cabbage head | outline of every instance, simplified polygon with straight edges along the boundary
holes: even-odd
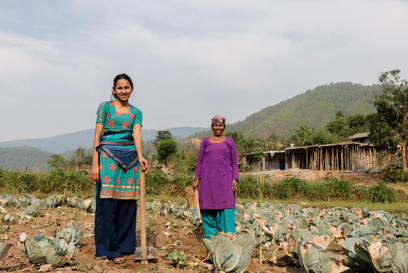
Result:
[[[244,272],[247,268],[249,264],[256,242],[253,234],[249,231],[244,230],[235,234],[227,233],[229,234],[221,233],[217,234],[210,240],[205,238],[202,240],[205,246],[212,252],[213,256],[214,263],[217,267],[219,269],[225,272],[229,272],[240,273]]]
[[[37,264],[52,264],[55,269],[62,266],[66,263],[69,258],[66,256],[67,252],[67,249],[63,249],[56,244],[55,240],[51,238],[41,235],[37,235],[32,239],[26,238],[24,242],[24,250],[27,257],[30,262]]]

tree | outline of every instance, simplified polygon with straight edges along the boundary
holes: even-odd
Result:
[[[350,127],[349,122],[344,116],[344,114],[340,111],[338,111],[335,118],[329,122],[326,126],[327,130],[338,138],[340,137],[344,138],[348,136],[349,128]]]
[[[321,145],[326,144],[330,141],[329,138],[328,133],[323,132],[323,130],[320,130],[312,134],[311,139],[311,140],[313,143],[314,144]]]
[[[77,148],[74,155],[72,156],[67,165],[70,167],[81,167],[86,164],[90,164],[92,161],[92,156],[90,155],[86,155],[85,153],[85,149],[81,147]]]
[[[315,130],[307,125],[300,125],[298,129],[295,130],[292,136],[292,138],[295,142],[296,144],[301,146],[310,145],[311,143],[311,136],[313,135],[314,131]]]
[[[159,143],[163,140],[173,139],[173,136],[171,132],[167,130],[158,130],[156,134],[155,139],[153,142],[153,144],[156,148],[157,147]]]
[[[54,168],[55,169],[60,168],[64,168],[66,165],[66,160],[59,154],[52,154],[48,160],[47,159],[47,164],[48,164],[50,168]]]
[[[164,140],[163,140],[157,145],[156,150],[158,154],[159,160],[162,162],[166,162],[169,156],[176,153],[177,151],[177,142],[172,139],[166,139]]]
[[[406,151],[407,147],[408,129],[408,84],[407,80],[401,80],[399,74],[401,70],[394,70],[392,71],[380,73],[379,80],[383,92],[375,95],[374,104],[378,113],[377,119],[374,123],[370,132],[370,138],[379,150],[396,151],[399,147],[402,157],[402,168],[405,173],[407,170],[407,155]]]
[[[349,129],[348,136],[354,135],[354,134],[358,133],[367,132],[368,130],[368,123],[364,115],[360,113],[356,113],[356,114],[348,116],[346,119],[347,119],[349,125]]]

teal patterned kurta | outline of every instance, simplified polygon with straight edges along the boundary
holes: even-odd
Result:
[[[106,198],[132,200],[137,199],[139,194],[139,173],[140,165],[138,161],[136,165],[125,172],[108,154],[103,151],[101,151],[99,162],[100,164],[100,177],[101,185],[100,198]],[[129,113],[117,113],[114,104],[115,103],[107,101],[100,104],[97,113],[97,118],[96,122],[103,125],[103,132],[116,132],[120,135],[127,134],[133,134],[133,129],[136,124],[142,125],[142,112],[131,104]],[[131,146],[135,149],[134,145]]]

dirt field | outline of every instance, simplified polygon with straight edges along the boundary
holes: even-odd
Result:
[[[56,270],[62,272],[79,271],[88,272],[208,272],[211,267],[211,261],[203,262],[198,259],[199,251],[202,246],[200,240],[203,236],[203,231],[195,229],[187,220],[179,220],[171,216],[162,216],[148,214],[147,219],[148,228],[147,232],[148,238],[148,246],[155,247],[158,251],[158,261],[147,266],[143,265],[139,262],[135,262],[132,255],[125,255],[126,263],[118,265],[106,260],[101,260],[95,257],[94,237],[83,237],[80,242],[83,246],[77,250],[71,263]],[[15,223],[9,224],[10,229],[0,234],[0,241],[13,244],[6,259],[0,262],[0,272],[37,272],[39,268],[28,261],[18,246],[19,236],[24,231],[30,239],[37,234],[43,234],[47,236],[54,236],[57,230],[61,230],[66,225],[70,223],[76,225],[80,224],[83,228],[83,234],[93,233],[94,223],[94,214],[85,212],[78,209],[65,206],[48,209],[42,207],[41,212],[42,216],[33,218],[30,222]],[[297,176],[303,179],[315,180],[329,176],[342,177],[363,183],[372,183],[381,179],[381,174],[354,173],[301,171],[296,170],[280,171],[270,174],[272,179],[281,179],[286,176]],[[266,263],[260,264],[259,251],[254,253],[249,266],[246,272],[284,272],[295,273],[304,271],[293,265],[282,267]],[[176,249],[185,252],[188,258],[187,265],[183,269],[174,267],[169,260],[163,259],[167,252]],[[273,253],[279,246],[274,245],[263,249],[263,259],[265,260],[275,255],[283,257],[283,250]],[[12,216],[22,212],[23,208],[13,208],[7,207],[6,209]],[[179,223],[176,229],[168,230],[166,223],[172,221]],[[140,226],[138,221],[137,228],[137,236],[139,245]],[[6,224],[1,222],[0,227]],[[166,235],[168,231],[171,236]]]
[[[94,237],[86,237],[81,239],[82,248],[77,249],[73,259],[74,264],[57,269],[57,271],[66,272],[77,271],[90,272],[208,272],[212,261],[202,262],[198,259],[199,251],[202,246],[200,240],[203,236],[203,230],[195,230],[188,220],[177,220],[172,216],[148,215],[147,222],[148,223],[147,238],[148,245],[156,248],[159,254],[158,261],[147,266],[143,265],[139,262],[134,261],[133,255],[126,255],[126,264],[116,265],[112,261],[100,260],[94,256],[95,252]],[[56,208],[47,209],[43,208],[41,217],[34,217],[32,221],[24,223],[9,223],[10,229],[0,235],[0,241],[13,244],[9,251],[8,257],[0,263],[0,272],[37,272],[39,267],[30,263],[20,249],[18,245],[20,233],[25,232],[29,238],[33,238],[35,234],[43,234],[47,236],[54,236],[56,231],[61,229],[69,223],[82,225],[84,234],[93,232],[94,214],[85,212],[75,208],[64,206]],[[246,272],[304,272],[295,266],[279,267],[267,264],[259,265],[259,256],[255,253]],[[186,266],[182,269],[174,267],[169,260],[164,259],[166,252],[175,249],[185,252],[189,259]],[[273,246],[268,249],[263,249],[263,257],[267,259],[278,246]],[[169,231],[165,224],[170,221],[178,222],[178,227]],[[19,213],[24,209],[5,208],[12,215]],[[174,246],[176,241],[181,241],[180,245]],[[171,236],[166,236],[164,232],[170,232]],[[138,230],[137,239],[141,235]]]

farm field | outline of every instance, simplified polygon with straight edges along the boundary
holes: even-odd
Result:
[[[209,272],[206,266],[210,266],[210,263],[198,261],[199,251],[202,246],[200,239],[205,235],[201,229],[195,230],[188,220],[176,219],[172,216],[164,216],[148,214],[147,219],[148,226],[147,231],[147,237],[148,246],[155,247],[158,251],[158,259],[156,263],[151,262],[146,266],[133,260],[133,255],[125,255],[126,263],[118,265],[111,261],[101,260],[95,257],[94,237],[85,237],[80,240],[82,246],[76,250],[73,259],[74,264],[65,266],[56,270],[62,272],[168,272]],[[19,224],[9,224],[10,229],[0,235],[1,241],[13,244],[6,259],[0,262],[0,272],[38,272],[39,266],[35,266],[27,260],[18,245],[20,234],[24,232],[31,239],[37,234],[43,234],[47,236],[54,236],[56,231],[71,223],[75,225],[80,224],[83,228],[83,233],[93,233],[94,219],[94,214],[65,206],[41,210],[42,217],[33,217],[32,221]],[[305,272],[295,266],[284,267],[271,266],[267,264],[259,265],[259,258],[253,257],[246,272]],[[189,259],[184,268],[174,267],[169,260],[164,259],[166,252],[174,249],[183,251]],[[277,249],[276,245],[263,250],[264,257],[272,256],[273,251]],[[170,221],[179,223],[176,229],[170,230],[165,226]],[[8,213],[14,215],[23,209],[7,208]],[[137,223],[137,236],[139,245],[140,227]],[[170,232],[171,236],[164,235],[165,232]],[[174,246],[177,240],[181,245]]]
[[[31,218],[31,221],[16,221],[12,223],[1,223],[0,227],[7,224],[10,228],[0,233],[0,241],[12,244],[7,258],[0,262],[0,272],[38,272],[40,267],[29,262],[18,246],[19,236],[24,232],[28,238],[32,238],[39,233],[51,237],[68,224],[81,225],[85,236],[80,241],[81,247],[77,249],[70,263],[56,270],[62,272],[168,272],[210,272],[212,260],[200,261],[200,250],[203,245],[200,240],[204,235],[202,228],[197,228],[187,219],[178,219],[172,214],[162,215],[155,210],[147,214],[147,226],[148,246],[157,248],[158,254],[158,262],[150,262],[147,266],[133,260],[133,254],[125,255],[126,263],[118,265],[106,260],[101,260],[94,256],[95,250],[93,234],[94,220],[94,214],[66,205],[50,208],[40,207],[40,216]],[[261,254],[259,249],[255,249],[246,272],[284,272],[295,273],[306,271],[297,265],[295,259],[284,258],[285,252],[277,243],[264,244]],[[269,175],[271,180],[278,180],[288,176],[293,176],[312,181],[321,179],[329,176],[346,178],[365,185],[376,183],[383,177],[378,173],[346,173],[338,172],[334,173],[293,170],[289,171],[279,171]],[[165,259],[165,255],[173,250],[182,251],[187,255],[186,265],[182,268],[173,266],[170,260]],[[328,250],[336,254],[347,254],[336,239],[330,245]],[[12,215],[16,215],[24,211],[24,208],[8,207],[1,207]],[[405,192],[405,184],[395,184],[394,187],[400,192]],[[303,203],[298,200],[284,200],[285,205]],[[138,216],[137,231],[138,247],[140,243],[139,221],[140,217]],[[170,225],[177,223],[175,228],[170,230],[167,226],[170,221]],[[279,201],[262,200],[270,203],[277,205]],[[304,203],[303,207],[313,206],[313,201],[308,204]],[[185,199],[177,198],[181,206]],[[363,272],[365,271],[348,270],[347,272]],[[241,202],[237,201],[243,205],[250,201]],[[148,201],[152,201],[152,197],[148,197]],[[328,201],[326,208],[330,208]],[[378,204],[379,210],[382,204]],[[172,199],[167,196],[166,200]],[[259,261],[263,260],[262,266]],[[406,215],[406,210],[402,213]]]

